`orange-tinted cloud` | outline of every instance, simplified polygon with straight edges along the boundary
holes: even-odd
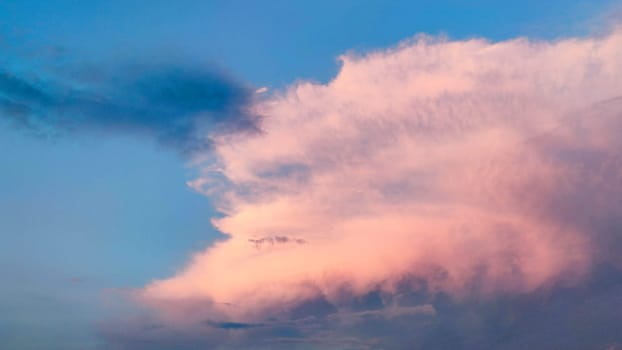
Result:
[[[519,39],[496,43],[481,40],[453,41],[420,37],[388,50],[341,57],[343,66],[335,79],[327,84],[301,82],[256,104],[255,111],[263,116],[262,135],[215,137],[215,161],[203,166],[202,176],[189,184],[213,196],[226,216],[214,220],[214,225],[229,237],[193,257],[187,267],[171,278],[153,282],[141,292],[146,299],[159,304],[203,300],[218,314],[231,315],[240,320],[251,320],[264,311],[288,307],[321,297],[338,306],[344,290],[359,296],[378,290],[390,293],[406,281],[413,286],[457,296],[523,293],[558,283],[568,283],[582,277],[597,259],[615,259],[602,248],[620,243],[609,235],[607,221],[622,216],[622,140],[622,100],[616,100],[622,93],[622,30],[601,37],[542,42]]]

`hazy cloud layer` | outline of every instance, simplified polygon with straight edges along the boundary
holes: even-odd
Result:
[[[529,349],[616,350],[622,348],[622,338],[618,332],[622,317],[618,311],[622,306],[622,274],[619,270],[600,265],[581,285],[565,288],[561,287],[524,294],[504,295],[456,300],[441,293],[435,294],[404,288],[398,293],[371,292],[341,304],[339,308],[311,314],[279,314],[274,312],[261,323],[247,323],[211,320],[216,314],[205,301],[187,301],[159,307],[166,313],[157,316],[144,316],[104,325],[100,330],[110,348],[135,350],[140,349],[396,349],[496,349],[512,350]],[[320,302],[312,301],[302,305],[314,304],[315,309]]]
[[[264,116],[261,134],[243,137],[228,135],[215,138],[215,161],[205,164],[202,176],[189,184],[216,199],[225,216],[213,222],[228,238],[195,255],[187,267],[172,278],[151,283],[137,297],[158,312],[161,332],[141,332],[129,326],[119,333],[103,327],[110,340],[125,345],[138,334],[159,344],[183,339],[187,348],[204,346],[274,348],[404,348],[404,343],[416,348],[485,349],[616,347],[621,340],[610,327],[620,319],[606,305],[620,305],[622,229],[622,66],[622,30],[600,37],[541,42],[519,39],[496,43],[478,39],[457,42],[421,36],[389,50],[342,57],[343,66],[335,79],[326,85],[302,82],[253,106],[253,113]],[[552,339],[535,325],[561,336],[576,342]],[[588,313],[594,328],[579,318]]]
[[[216,132],[257,131],[257,118],[249,114],[247,109],[254,94],[249,88],[235,81],[219,70],[192,65],[150,64],[133,63],[122,65],[117,64],[118,68],[102,67],[66,67],[62,70],[49,70],[29,68],[0,67],[0,118],[34,135],[51,136],[89,132],[126,133],[153,138],[162,144],[188,154],[208,149],[211,142],[208,135]]]

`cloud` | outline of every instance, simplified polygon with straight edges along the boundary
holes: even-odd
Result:
[[[617,304],[616,291],[621,284],[622,172],[622,31],[617,29],[604,36],[543,42],[518,39],[495,43],[480,39],[453,41],[421,36],[388,50],[342,56],[341,72],[328,84],[301,82],[253,104],[253,114],[263,115],[261,134],[215,136],[213,149],[216,161],[203,165],[201,176],[189,184],[214,198],[224,215],[213,224],[229,237],[196,254],[185,268],[170,278],[151,282],[135,296],[158,312],[157,319],[192,336],[205,337],[226,349],[250,343],[259,348],[273,348],[266,343],[308,344],[299,348],[379,348],[450,348],[461,349],[500,348],[604,348],[621,340],[608,326],[617,318],[605,305]],[[263,327],[197,331],[206,318],[239,324],[259,324]],[[592,306],[599,309],[590,315],[602,326],[600,331],[584,328],[587,321],[566,322],[566,317],[580,318]],[[275,236],[306,244],[276,244]],[[554,340],[545,334],[547,329],[569,338]]]
[[[245,329],[252,328],[261,327],[264,325],[260,324],[245,323],[237,322],[218,322],[208,321],[207,324],[211,326],[216,328],[227,329]]]
[[[235,81],[223,72],[212,67],[159,63],[133,63],[120,65],[116,68],[94,67],[83,69],[71,67],[72,74],[66,67],[61,74],[58,70],[0,68],[0,118],[32,134],[46,136],[62,134],[78,134],[84,132],[124,133],[152,138],[185,154],[192,154],[209,149],[211,141],[208,135],[213,133],[256,132],[258,119],[247,110],[253,98],[253,89]]]
[[[622,271],[602,264],[580,285],[535,291],[525,294],[508,294],[459,300],[442,293],[429,293],[404,287],[399,293],[384,293],[378,290],[340,303],[339,309],[313,315],[279,316],[274,318],[274,313],[261,324],[230,322],[241,327],[227,327],[225,322],[219,323],[198,321],[199,315],[213,315],[218,312],[206,307],[206,302],[174,303],[162,308],[166,313],[131,322],[116,319],[100,329],[109,347],[123,349],[205,349],[237,349],[241,348],[264,349],[432,349],[448,348],[455,349],[476,349],[489,348],[509,350],[530,348],[537,349],[617,349],[622,343],[618,328],[622,318],[618,311],[622,304]],[[161,322],[158,327],[146,327],[155,320]],[[184,320],[171,318],[175,313]]]

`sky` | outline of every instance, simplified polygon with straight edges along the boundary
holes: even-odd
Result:
[[[519,1],[175,1],[7,1],[0,3],[0,349],[526,349],[621,349],[622,267],[622,161],[622,32],[619,3],[613,0]]]

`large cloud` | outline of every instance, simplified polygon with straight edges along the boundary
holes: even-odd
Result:
[[[202,322],[213,328],[226,328],[258,336],[270,321],[273,337],[296,342],[301,338],[282,330],[290,326],[302,332],[307,343],[343,326],[355,333],[352,319],[419,317],[435,317],[437,310],[430,302],[443,295],[457,302],[471,298],[499,298],[536,293],[579,283],[597,266],[621,267],[622,161],[622,30],[601,37],[539,42],[522,39],[493,43],[478,39],[457,42],[421,36],[389,50],[341,57],[342,67],[336,78],[328,84],[302,82],[255,105],[255,112],[263,117],[262,134],[248,137],[214,135],[215,153],[191,186],[216,198],[224,215],[213,224],[229,237],[193,257],[188,266],[172,278],[153,282],[140,292],[141,299],[161,309],[170,322]],[[323,322],[312,331],[298,324],[309,317]],[[434,298],[403,302],[407,293],[423,293]],[[333,337],[330,341],[364,347],[349,338]]]

